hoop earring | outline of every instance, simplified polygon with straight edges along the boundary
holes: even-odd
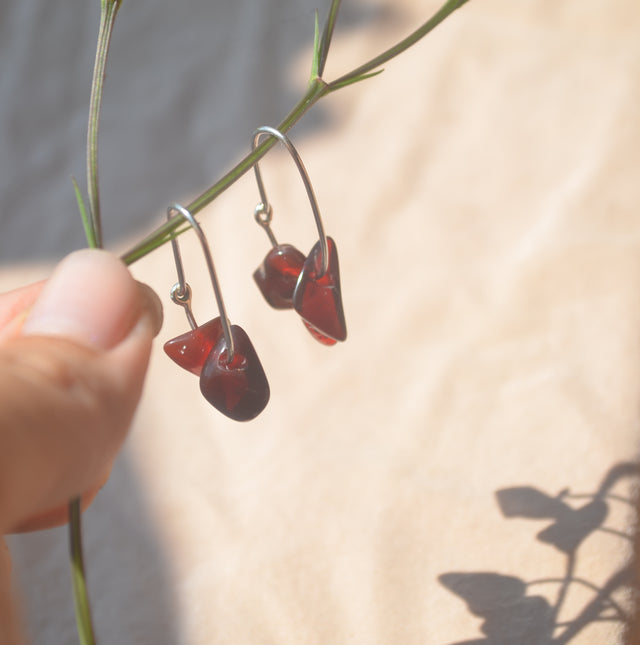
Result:
[[[174,204],[167,209],[167,219],[171,220],[174,212],[188,221],[200,241],[215,295],[219,316],[200,326],[197,325],[191,306],[192,290],[186,281],[177,239],[171,239],[178,280],[171,289],[170,296],[173,302],[183,307],[191,330],[165,343],[164,349],[168,356],[183,368],[199,376],[201,392],[207,401],[226,416],[237,421],[247,421],[256,417],[267,405],[270,395],[269,385],[263,368],[255,350],[247,334],[240,326],[229,323],[211,253],[204,232],[198,222],[188,210],[179,204]]]
[[[309,199],[317,229],[319,238],[307,257],[290,244],[279,244],[271,228],[273,209],[267,197],[258,163],[253,165],[261,201],[255,208],[254,215],[257,222],[265,231],[273,247],[253,275],[255,281],[267,302],[276,309],[295,309],[314,338],[325,345],[333,345],[338,341],[345,341],[347,334],[341,294],[338,255],[335,242],[325,234],[316,198],[306,169],[297,151],[289,139],[281,132],[268,126],[264,126],[254,131],[252,148],[255,149],[261,136],[265,134],[276,138],[286,147],[298,169]]]

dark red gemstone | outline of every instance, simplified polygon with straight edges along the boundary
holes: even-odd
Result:
[[[334,339],[324,335],[307,322],[306,320],[302,319],[304,325],[315,339],[321,343],[325,345],[330,346],[334,345],[338,342]]]
[[[219,339],[206,359],[200,377],[200,389],[207,401],[225,415],[237,421],[247,421],[256,417],[266,406],[270,397],[269,385],[263,368],[252,344],[245,331],[237,325],[232,325],[231,330],[234,346],[233,359],[228,363],[228,350],[223,336]]]
[[[294,292],[293,301],[294,308],[308,325],[323,337],[328,337],[337,341],[344,341],[347,335],[341,295],[338,257],[336,247],[332,238],[327,237],[328,255],[328,266],[326,271],[322,276],[322,255],[320,241],[315,244],[305,262]],[[328,344],[314,333],[315,338]]]
[[[222,326],[219,316],[210,321],[165,343],[164,350],[168,356],[183,368],[199,376],[206,359],[220,338],[223,333]]]
[[[297,281],[305,261],[304,254],[290,244],[282,244],[272,248],[266,256],[263,262],[253,274],[254,279],[268,303],[276,309],[289,309],[293,307],[292,299]]]

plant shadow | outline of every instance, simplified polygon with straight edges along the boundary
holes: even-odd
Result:
[[[481,630],[485,637],[454,643],[450,645],[512,645],[516,643],[531,645],[565,645],[586,627],[595,622],[608,621],[616,622],[628,628],[634,618],[614,598],[614,593],[623,589],[632,589],[636,583],[633,564],[623,566],[609,576],[603,584],[596,585],[576,575],[579,547],[597,531],[603,531],[632,542],[634,537],[604,526],[612,503],[634,504],[635,500],[627,499],[611,493],[612,487],[620,480],[626,478],[640,478],[640,466],[635,463],[624,462],[613,466],[605,476],[596,492],[586,495],[576,495],[566,489],[555,495],[551,495],[532,486],[519,486],[502,489],[495,492],[498,506],[504,518],[515,518],[551,521],[536,537],[539,541],[556,549],[565,556],[565,568],[562,577],[527,581],[518,577],[491,572],[449,572],[439,576],[440,584],[464,600],[472,614],[483,619]],[[560,622],[559,617],[570,589],[576,585],[590,591],[590,600],[584,604],[576,617],[568,622]],[[534,592],[537,585],[553,585],[557,590],[554,602]]]

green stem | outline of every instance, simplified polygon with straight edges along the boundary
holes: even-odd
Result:
[[[419,41],[456,10],[465,4],[469,0],[447,0],[443,6],[427,21],[407,37],[389,49],[348,73],[329,83],[329,87],[333,90],[346,85],[358,78],[371,72],[406,50]]]
[[[95,639],[87,591],[82,546],[81,521],[81,511],[80,498],[75,498],[69,504],[69,532],[73,590],[77,629],[81,645],[95,645]]]
[[[77,182],[73,181],[76,196],[83,221],[89,248],[99,248],[103,246],[99,193],[98,170],[98,134],[107,56],[116,15],[122,0],[101,0],[101,12],[98,38],[91,91],[87,139],[87,184],[89,199],[89,213],[87,213]],[[81,502],[78,497],[69,501],[69,539],[73,592],[77,629],[81,645],[95,645],[95,638],[92,621],[85,574],[82,542],[81,519]]]
[[[320,51],[318,71],[318,76],[322,77],[324,70],[337,17],[341,2],[341,0],[332,0],[332,2],[323,34],[320,45]]]
[[[106,61],[116,16],[122,0],[101,0],[101,15],[91,91],[87,139],[87,185],[93,235],[99,248],[103,246],[98,174],[98,145],[99,121],[106,68]]]
[[[312,78],[305,94],[277,128],[284,134],[322,97],[345,86],[369,77],[376,68],[403,52],[421,39],[468,0],[446,0],[443,6],[426,22],[406,38],[376,57],[328,84],[319,77]],[[211,187],[184,208],[195,214],[210,203],[255,165],[276,143],[275,138],[271,137],[266,139]],[[162,224],[123,255],[122,259],[128,266],[188,229],[182,216],[176,216],[171,220]],[[333,0],[327,24],[320,47],[318,70],[322,69],[327,53],[325,51],[323,60],[323,48],[326,42],[327,50],[340,2]]]

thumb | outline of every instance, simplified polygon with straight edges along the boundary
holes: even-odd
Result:
[[[11,530],[35,515],[45,513],[92,488],[109,467],[126,434],[140,397],[152,342],[161,325],[161,305],[151,290],[135,281],[120,260],[105,251],[85,250],[71,254],[61,262],[43,288],[27,317],[20,336],[15,335],[0,344],[0,529]]]

